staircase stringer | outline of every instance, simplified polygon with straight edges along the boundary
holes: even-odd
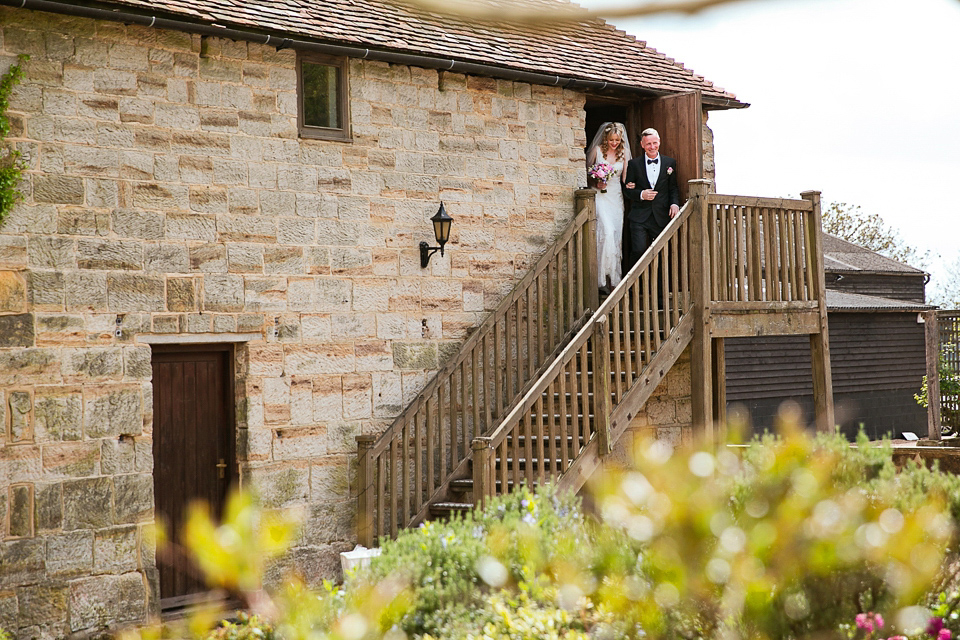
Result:
[[[614,447],[627,430],[632,420],[643,407],[661,382],[691,342],[694,334],[694,324],[691,316],[686,314],[645,369],[642,374],[614,408],[610,416],[610,446]],[[578,492],[601,465],[603,457],[600,451],[600,443],[598,438],[593,438],[563,475],[559,477],[556,483],[557,488],[564,492]]]

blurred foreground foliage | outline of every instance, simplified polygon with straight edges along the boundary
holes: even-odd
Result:
[[[898,472],[893,466],[890,446],[874,447],[862,436],[854,449],[840,435],[811,436],[796,430],[739,447],[689,451],[673,450],[662,442],[638,442],[632,469],[602,473],[591,490],[596,514],[585,514],[577,498],[524,488],[491,502],[485,510],[446,522],[430,522],[382,543],[382,555],[368,567],[350,573],[342,586],[309,587],[300,577],[290,576],[281,588],[266,594],[259,586],[264,567],[295,539],[296,529],[290,516],[258,509],[249,495],[235,495],[220,526],[199,508],[190,518],[186,538],[212,583],[244,597],[250,614],[211,631],[214,612],[205,612],[175,630],[141,630],[142,637],[266,638],[351,640],[417,638],[760,638],[880,637],[878,628],[865,632],[858,614],[885,617],[890,635],[925,637],[932,614],[949,628],[956,625],[956,567],[946,560],[960,530],[960,479],[912,463]]]

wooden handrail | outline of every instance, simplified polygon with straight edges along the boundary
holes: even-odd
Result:
[[[483,460],[474,459],[474,495],[488,497],[496,494],[496,467],[491,461],[499,459],[500,491],[505,493],[511,473],[515,484],[552,481],[567,470],[593,438],[597,438],[602,456],[613,447],[610,418],[614,408],[641,378],[653,355],[680,324],[690,306],[688,270],[679,268],[684,261],[677,255],[687,251],[688,235],[686,227],[692,208],[688,202],[586,323],[493,431],[476,441],[474,452],[482,452]],[[560,455],[545,456],[544,439],[552,448],[559,441]],[[517,468],[520,459],[525,461],[523,478]],[[559,403],[558,408],[544,410],[544,404]]]
[[[370,546],[382,535],[392,535],[424,515],[426,506],[447,486],[452,475],[463,468],[463,461],[471,457],[471,441],[490,430],[544,366],[547,360],[587,311],[597,307],[595,190],[579,190],[575,218],[490,315],[466,340],[456,355],[445,364],[375,443],[364,437],[358,438],[361,485],[358,492],[359,543]]]
[[[763,311],[807,311],[824,306],[823,296],[816,283],[816,268],[823,269],[812,244],[820,230],[816,204],[809,201],[708,194],[705,181],[694,181],[690,199],[596,312],[494,430],[474,443],[483,460],[474,459],[474,495],[486,498],[507,490],[510,475],[515,484],[552,481],[569,471],[579,476],[596,467],[596,461],[582,463],[589,450],[594,457],[607,455],[641,405],[662,378],[664,372],[698,332],[707,350],[711,340],[705,330],[712,305],[752,313]],[[543,456],[543,439],[561,444],[561,456]],[[542,427],[559,417],[560,433]],[[544,403],[559,402],[560,408],[544,410]],[[525,460],[524,474],[516,469],[519,460]],[[658,371],[648,371],[654,363]]]

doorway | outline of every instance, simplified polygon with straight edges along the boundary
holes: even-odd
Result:
[[[588,102],[585,106],[585,123],[586,145],[589,145],[603,123],[608,122],[618,122],[622,123],[626,126],[631,145],[633,144],[633,137],[635,134],[631,129],[628,120],[628,107],[624,104],[598,103],[592,103]]]
[[[155,509],[157,522],[163,522],[170,539],[175,545],[169,553],[158,553],[158,563],[161,609],[167,610],[188,604],[207,588],[185,553],[179,550],[181,532],[185,523],[188,505],[197,499],[206,502],[215,516],[219,516],[235,474],[235,431],[233,405],[233,345],[220,345],[154,345],[152,357],[153,377],[153,437]]]

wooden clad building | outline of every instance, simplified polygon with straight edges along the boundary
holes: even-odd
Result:
[[[926,412],[912,397],[919,390],[926,371],[924,331],[920,313],[934,307],[925,303],[927,273],[824,233],[824,257],[831,350],[831,366],[837,421],[846,435],[854,437],[861,426],[871,438],[910,431],[922,436],[927,430]],[[802,409],[805,423],[813,424],[811,370],[808,341],[801,336],[769,336],[754,338],[738,338],[725,340],[728,411],[737,405],[746,408],[755,433],[773,428],[781,404],[787,399],[796,401]]]

